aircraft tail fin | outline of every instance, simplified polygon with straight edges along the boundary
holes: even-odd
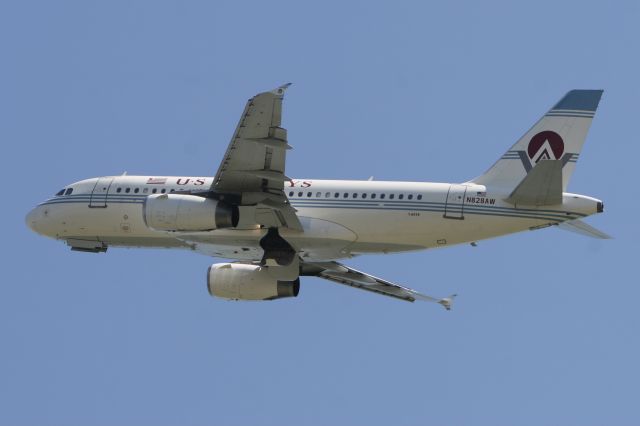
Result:
[[[576,164],[603,92],[602,90],[571,90],[557,103],[487,171],[482,175],[470,181],[477,184],[498,187],[507,193],[512,192],[535,167],[542,160],[556,160],[561,162],[561,190],[565,191]]]

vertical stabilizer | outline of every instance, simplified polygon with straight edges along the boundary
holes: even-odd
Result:
[[[562,191],[566,191],[567,186],[575,167],[602,94],[603,90],[571,90],[556,104],[486,172],[482,175],[472,180],[473,183],[495,187],[509,194],[519,184],[536,165],[541,160],[560,160],[562,167]]]

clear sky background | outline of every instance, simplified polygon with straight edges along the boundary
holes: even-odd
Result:
[[[8,1],[0,3],[0,124],[3,236],[0,293],[0,425],[265,425],[388,424],[409,425],[637,425],[640,370],[637,195],[640,14],[638,2],[554,1],[516,2],[402,2]],[[284,123],[294,150],[288,155],[287,174],[293,177],[461,182],[482,173],[565,92],[576,87],[606,90],[569,189],[605,200],[606,212],[587,221],[617,238],[602,242],[552,228],[435,251],[351,259],[349,265],[435,295],[460,294],[451,313],[431,304],[409,304],[307,277],[298,298],[262,303],[233,303],[210,298],[205,289],[205,270],[215,259],[183,251],[113,249],[98,255],[72,252],[62,243],[35,235],[24,224],[25,213],[66,184],[89,177],[117,174],[214,175],[247,98],[286,82],[293,82],[285,100]]]

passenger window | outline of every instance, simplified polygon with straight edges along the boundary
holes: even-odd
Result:
[[[408,199],[410,200],[413,199],[413,195],[409,194],[411,195],[408,195]]]
[[[291,192],[290,190],[289,195],[291,198],[294,194],[294,192],[292,191]]]
[[[118,187],[120,188],[117,188],[116,192],[119,193],[121,192],[122,188]]]
[[[148,193],[148,188],[144,188],[143,191],[143,193]]]
[[[304,192],[298,192],[298,197],[302,197],[303,193]]]
[[[174,192],[175,190],[176,189],[171,189],[170,192]]]
[[[307,195],[307,197],[311,197],[312,196],[312,192],[308,192]]]
[[[404,194],[399,194],[398,199],[403,199],[404,198]]]
[[[134,193],[138,193],[139,192],[139,188],[135,188],[134,191]]]
[[[325,198],[329,198],[331,194],[330,192],[326,192],[325,194]]]
[[[316,198],[320,198],[321,196],[321,192],[317,192],[316,194]]]
[[[358,198],[358,194],[357,193],[353,193],[353,198]]]
[[[152,191],[153,194],[157,193],[157,188],[153,188]]]
[[[65,190],[63,189],[59,191],[54,195],[57,196],[61,196],[63,195]]]
[[[125,193],[129,193],[130,192],[130,188],[126,188],[125,191]]]
[[[395,195],[394,194],[390,194],[389,197],[389,199],[394,199]]]
[[[162,188],[164,189],[161,189],[161,193],[163,194],[166,193],[166,189]]]
[[[339,193],[337,191],[334,195],[335,198],[338,198],[339,197]]]
[[[65,193],[64,195],[68,195],[72,194],[73,190],[73,188],[68,188]]]
[[[417,197],[418,200],[421,200],[422,199],[422,195],[420,193]]]
[[[376,194],[374,193],[371,194],[371,199],[375,199],[376,198]]]
[[[380,199],[385,199],[385,194],[384,193],[380,195]]]
[[[345,192],[343,195],[343,198],[348,198],[348,196],[349,194]]]
[[[363,199],[366,199],[367,198],[367,194],[365,193],[363,193],[362,196]]]

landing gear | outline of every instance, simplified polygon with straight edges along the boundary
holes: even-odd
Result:
[[[269,228],[268,232],[260,241],[260,245],[264,251],[264,255],[259,265],[265,266],[269,274],[280,282],[294,282],[294,288],[299,288],[300,260],[296,251],[286,240],[279,235],[278,228]],[[296,289],[295,294],[298,294]]]
[[[260,264],[264,266],[285,266],[290,265],[297,256],[297,253],[286,240],[279,235],[278,228],[269,228],[268,232],[260,241],[260,247],[264,250],[264,254]],[[276,265],[272,265],[275,261]],[[269,262],[270,259],[273,262]]]

